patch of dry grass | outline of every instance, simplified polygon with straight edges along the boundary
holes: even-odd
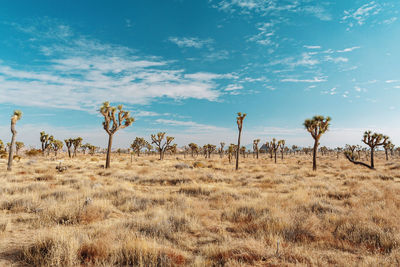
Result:
[[[0,265],[65,266],[248,266],[252,265],[265,266],[313,265],[320,266],[395,266],[400,264],[400,159],[395,158],[386,163],[382,155],[378,155],[376,172],[353,165],[342,158],[338,159],[334,156],[320,156],[318,172],[311,171],[311,157],[304,155],[291,155],[276,164],[268,157],[242,159],[240,170],[234,172],[234,165],[216,155],[211,159],[184,157],[168,157],[163,161],[158,161],[156,156],[135,157],[131,165],[129,156],[114,154],[111,169],[102,169],[103,155],[80,155],[74,159],[63,159],[68,170],[59,174],[55,168],[59,163],[51,158],[22,159],[16,163],[13,172],[6,172],[6,160],[0,158]]]

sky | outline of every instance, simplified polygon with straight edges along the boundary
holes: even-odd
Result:
[[[131,126],[115,133],[113,147],[128,147],[137,136],[150,140],[150,134],[162,131],[173,137],[180,147],[194,141],[199,144],[224,142],[228,144],[237,141],[236,112],[248,113],[243,125],[242,142],[248,144],[258,137],[264,143],[272,138],[285,139],[287,145],[309,146],[313,144],[312,138],[302,125],[304,120],[315,115],[332,116],[330,130],[320,140],[321,145],[335,147],[347,144],[361,144],[362,133],[367,129],[389,135],[395,144],[400,144],[400,126],[396,123],[400,115],[400,2],[393,0],[372,1],[276,0],[166,0],[127,1],[121,0],[55,1],[5,0],[0,9],[0,139],[7,143],[11,137],[10,118],[15,109],[21,109],[24,117],[17,123],[18,139],[28,146],[40,147],[39,132],[44,131],[59,139],[81,136],[85,142],[104,147],[108,139],[102,125],[103,118],[98,110],[105,100],[114,105],[124,104],[124,110],[129,110],[136,120]]]

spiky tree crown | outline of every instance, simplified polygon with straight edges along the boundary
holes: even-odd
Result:
[[[381,146],[381,145],[385,146],[388,142],[389,141],[389,137],[382,134],[377,133],[373,133],[370,131],[366,131],[364,134],[362,141],[362,142],[366,144],[372,148],[374,148],[377,146]]]
[[[241,130],[243,125],[243,121],[247,114],[245,113],[241,114],[243,113],[239,112],[237,114],[237,121],[238,129]]]
[[[23,147],[24,147],[24,143],[19,141],[15,141],[17,142],[14,144],[16,144],[16,148],[19,149]]]
[[[14,123],[14,124],[19,120],[21,119],[22,115],[22,111],[18,110],[14,110],[14,112],[11,118],[12,123]]]
[[[134,122],[134,118],[130,116],[130,112],[128,111],[124,111],[122,105],[118,105],[117,108],[110,106],[109,102],[108,101],[103,103],[103,105],[100,109],[100,113],[104,116],[104,119],[103,126],[107,133],[110,135],[114,134],[117,130],[122,129],[129,126]],[[118,110],[118,114],[116,115],[117,110]]]
[[[325,119],[323,116],[315,116],[311,119],[306,119],[303,125],[304,125],[308,132],[310,132],[312,136],[315,140],[318,140],[321,136],[324,133],[328,130],[330,123],[331,119],[328,115]]]
[[[386,150],[390,150],[394,149],[395,145],[390,141],[389,141],[384,145],[384,149]]]
[[[55,136],[51,135],[50,136],[43,131],[41,132],[40,133],[40,141],[43,143],[51,142],[50,143],[54,141],[54,137]]]
[[[54,149],[57,150],[62,149],[63,146],[63,142],[60,140],[54,140],[52,143]]]

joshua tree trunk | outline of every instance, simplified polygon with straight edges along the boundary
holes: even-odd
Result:
[[[106,168],[109,168],[110,166],[110,160],[112,145],[112,141],[113,135],[111,134],[109,134],[109,138],[107,151],[106,160]]]
[[[374,147],[371,147],[371,157],[370,155],[371,161],[371,168],[374,169]]]
[[[285,152],[281,151],[281,158],[282,162],[284,158],[283,153]]]
[[[317,139],[315,139],[315,141],[313,149],[313,171],[316,171],[317,169],[317,162],[316,164],[317,153],[319,140]]]
[[[275,149],[274,154],[274,158],[276,164],[277,162],[277,152]]]
[[[257,148],[256,154],[256,158],[259,159],[259,150]]]
[[[71,153],[70,148],[66,148],[68,149],[68,155],[70,159],[71,157]]]
[[[9,150],[9,154],[7,170],[10,171],[12,170],[12,165],[14,153],[14,149],[15,145],[17,131],[15,129],[15,122],[11,121],[11,129],[12,135],[11,144]]]
[[[241,133],[241,129],[239,129],[238,140],[238,142],[236,152],[236,170],[238,170],[239,166],[239,161],[240,147]]]
[[[386,161],[388,161],[388,151],[389,150],[385,149]]]

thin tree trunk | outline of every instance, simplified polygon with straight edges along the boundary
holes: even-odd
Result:
[[[318,144],[318,140],[315,140],[315,141],[313,149],[313,171],[316,171],[317,169],[317,165],[316,161],[317,155]]]
[[[374,147],[371,147],[371,168],[374,169]]]
[[[241,129],[239,129],[238,140],[238,142],[236,154],[236,170],[238,170],[239,166],[239,161],[240,147],[241,133]]]
[[[111,151],[112,147],[112,141],[113,135],[109,135],[108,148],[107,147],[106,163],[106,168],[109,168],[110,166]]]
[[[9,150],[9,154],[7,170],[10,171],[12,170],[12,165],[14,153],[14,149],[15,145],[17,131],[15,129],[15,123],[11,122],[11,127],[12,137],[10,146]]]

